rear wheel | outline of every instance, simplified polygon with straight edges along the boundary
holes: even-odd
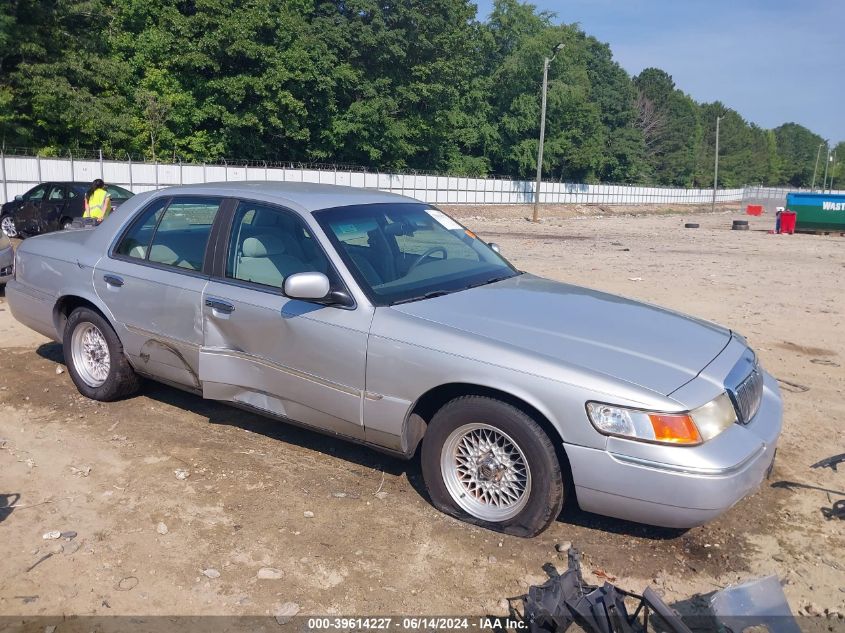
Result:
[[[140,381],[125,356],[121,342],[109,323],[98,313],[88,308],[83,307],[75,309],[68,318],[63,337],[63,348],[65,360],[71,378],[82,395],[95,400],[104,401],[113,401],[132,394],[139,389]]]
[[[60,226],[62,230],[67,230],[71,228],[72,228],[72,223],[74,221],[70,218],[62,218],[60,222]]]
[[[533,536],[545,530],[561,511],[564,500],[564,487],[560,464],[551,440],[533,418],[514,406],[492,398],[477,396],[467,396],[453,400],[442,407],[433,417],[424,436],[421,460],[424,479],[433,503],[441,511],[466,521],[494,530],[525,537]]]
[[[14,220],[12,216],[7,214],[8,215],[3,215],[0,219],[0,229],[6,236],[11,238],[18,237],[18,232],[15,226]]]

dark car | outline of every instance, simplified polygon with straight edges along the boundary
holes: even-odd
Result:
[[[91,183],[83,182],[47,182],[38,185],[0,207],[0,228],[8,237],[24,237],[69,228],[73,220],[82,216],[84,211],[84,197]],[[115,209],[135,194],[116,185],[105,185],[111,199],[112,209]]]

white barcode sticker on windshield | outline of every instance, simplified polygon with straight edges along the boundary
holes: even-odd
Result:
[[[426,213],[430,215],[436,222],[448,230],[462,230],[463,227],[446,215],[440,211],[435,209],[426,209]]]

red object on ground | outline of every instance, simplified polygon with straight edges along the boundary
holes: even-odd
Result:
[[[747,205],[747,215],[757,216],[761,216],[763,212],[763,205]]]
[[[797,212],[783,211],[780,217],[780,232],[783,233],[794,234],[796,225]]]

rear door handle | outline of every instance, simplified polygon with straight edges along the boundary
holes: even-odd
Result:
[[[214,298],[205,298],[205,305],[213,309],[224,314],[230,314],[235,311],[235,306],[232,304],[222,300]]]
[[[121,287],[125,284],[122,278],[114,275],[107,275],[109,274],[103,276],[105,283],[111,286],[117,287]]]

